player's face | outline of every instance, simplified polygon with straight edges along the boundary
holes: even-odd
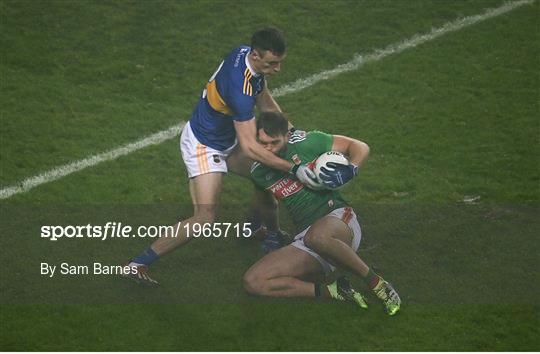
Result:
[[[280,56],[277,55],[268,50],[266,51],[260,52],[257,50],[253,50],[253,55],[254,69],[259,73],[261,73],[266,76],[270,76],[278,73],[281,69],[281,62],[286,58],[286,53]]]
[[[263,129],[258,130],[257,141],[267,150],[271,152],[276,155],[283,149],[286,143],[287,139],[286,135],[280,135],[276,137],[272,137],[265,133]]]

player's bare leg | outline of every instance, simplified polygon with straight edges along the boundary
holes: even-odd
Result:
[[[194,215],[190,218],[179,222],[174,225],[172,232],[167,232],[167,235],[156,240],[150,247],[160,256],[169,252],[193,239],[188,237],[188,229],[190,235],[193,235],[193,225],[196,224],[214,223],[216,216],[222,183],[222,179],[223,173],[214,172],[197,176],[189,180],[190,193],[192,198],[194,211]]]
[[[283,246],[283,237],[284,233],[279,229],[278,208],[278,204],[275,198],[268,192],[255,188],[250,204],[250,211],[246,220],[251,224],[253,235],[261,232],[265,238],[262,245],[265,252],[273,251]],[[240,176],[250,179],[250,171],[254,161],[249,158],[238,145],[227,159],[227,166],[230,171]]]
[[[342,269],[348,270],[358,275],[365,281],[368,286],[383,302],[388,314],[393,315],[399,310],[401,301],[397,293],[391,284],[375,273],[366,264],[356,253],[350,246],[352,243],[352,232],[348,225],[340,219],[332,216],[327,216],[316,221],[309,230],[304,238],[304,243],[310,248],[334,265]]]
[[[262,296],[281,297],[302,297],[334,299],[354,303],[366,309],[367,305],[361,294],[355,291],[344,277],[340,278],[330,285],[324,285],[320,283],[314,283],[308,280],[324,274],[321,264],[310,254],[293,246],[289,245],[265,256],[251,267],[244,275],[244,287],[250,294]]]
[[[350,271],[362,277],[367,277],[369,268],[351,247],[353,236],[351,229],[341,219],[331,216],[326,216],[318,220],[313,224],[304,237],[304,243],[310,248],[334,265],[339,268]]]
[[[175,224],[172,228],[167,230],[167,234],[162,236],[152,243],[152,245],[138,256],[131,260],[129,265],[137,267],[137,273],[128,275],[139,282],[151,285],[157,284],[157,281],[151,278],[148,272],[148,266],[161,256],[183,245],[192,239],[188,235],[193,235],[193,225],[197,224],[214,223],[218,205],[222,182],[222,173],[214,172],[200,175],[189,180],[189,185],[194,211],[194,215],[190,218]]]
[[[243,278],[244,283],[244,287],[250,294],[254,295],[278,297],[316,297],[315,284],[301,279],[313,274],[322,272],[322,268],[319,262],[313,257],[306,252],[289,245],[267,255],[262,258],[248,269]],[[325,296],[329,297],[328,292]]]
[[[239,144],[238,144],[226,159],[227,169],[232,172],[240,176],[250,179],[250,174],[251,168],[255,160],[250,159],[243,151]]]

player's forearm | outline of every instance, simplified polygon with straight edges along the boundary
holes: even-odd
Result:
[[[370,149],[368,145],[365,143],[357,140],[353,140],[349,145],[346,154],[349,158],[350,163],[356,166],[360,167],[369,154]]]
[[[246,154],[252,159],[272,168],[287,172],[290,171],[293,166],[293,164],[285,160],[280,158],[269,151],[265,149],[255,142],[254,144],[247,144],[242,146]]]
[[[265,90],[264,93],[259,96],[256,104],[258,109],[261,111],[263,111],[282,112],[281,108],[269,92],[268,90]]]

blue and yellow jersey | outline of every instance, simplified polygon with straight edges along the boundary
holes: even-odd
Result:
[[[247,46],[242,46],[229,53],[209,80],[203,93],[190,119],[190,124],[196,138],[203,144],[212,148],[223,151],[232,146],[236,139],[236,133],[233,121],[247,121],[254,117],[255,98],[263,89],[265,84],[263,75],[257,75],[249,66],[247,56],[251,48]]]

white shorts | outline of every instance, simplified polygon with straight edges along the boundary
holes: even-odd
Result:
[[[217,172],[228,173],[226,159],[236,145],[236,143],[225,151],[219,151],[200,143],[195,136],[188,121],[184,127],[180,139],[180,148],[183,160],[186,166],[189,178],[212,172]]]
[[[356,216],[352,208],[349,207],[345,207],[334,210],[325,216],[332,216],[343,220],[350,228],[353,233],[353,238],[351,247],[356,253],[359,247],[361,239],[361,229]],[[326,275],[328,275],[334,271],[335,267],[310,248],[305,245],[304,238],[311,226],[296,235],[291,245],[308,253],[316,259],[321,265]]]

